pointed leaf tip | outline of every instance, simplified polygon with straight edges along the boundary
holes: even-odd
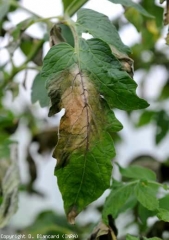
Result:
[[[68,213],[67,218],[69,223],[73,225],[74,223],[75,225],[75,218],[78,214],[78,213],[75,206],[74,206],[70,212]]]

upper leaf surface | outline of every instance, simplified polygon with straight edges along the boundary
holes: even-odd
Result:
[[[126,7],[132,7],[136,9],[138,11],[143,15],[150,18],[154,18],[154,16],[148,13],[140,4],[136,3],[131,0],[108,0],[111,2],[117,4],[121,4],[125,6]]]
[[[107,43],[107,44],[112,45],[118,50],[121,52],[128,52],[130,51],[128,47],[127,46],[123,44],[115,27],[110,21],[106,15],[102,14],[90,9],[80,9],[77,14],[78,20],[77,18],[77,23],[76,23],[79,33],[86,32],[90,33],[93,37],[98,38],[102,40]]]
[[[65,208],[70,222],[73,222],[75,217],[87,204],[96,199],[109,187],[112,168],[110,160],[114,157],[115,153],[112,140],[108,132],[119,131],[122,127],[115,117],[113,112],[110,109],[106,101],[101,97],[92,80],[92,75],[82,67],[83,59],[78,56],[72,47],[64,43],[53,46],[45,58],[42,73],[43,78],[47,80],[47,85],[48,93],[51,99],[51,106],[49,115],[54,115],[60,108],[65,108],[65,115],[62,119],[60,125],[60,130],[59,134],[60,138],[54,152],[54,156],[57,160],[56,174],[58,178],[58,183],[63,196]]]
[[[81,39],[80,46],[80,61],[82,62],[81,67],[89,72],[92,79],[101,95],[103,95],[108,103],[109,103],[110,107],[115,107],[120,109],[129,110],[144,108],[148,106],[147,102],[137,97],[135,91],[137,85],[129,76],[125,71],[122,71],[122,66],[116,58],[112,53],[108,45],[102,41],[98,39],[91,39],[87,41]]]

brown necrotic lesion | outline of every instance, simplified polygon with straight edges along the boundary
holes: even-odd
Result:
[[[70,154],[77,151],[82,150],[84,153],[84,155],[89,151],[91,139],[94,134],[97,128],[95,123],[96,121],[94,113],[99,107],[100,96],[94,86],[90,81],[85,73],[80,72],[78,68],[75,68],[64,74],[62,81],[59,79],[60,82],[64,82],[64,86],[60,84],[60,92],[62,92],[59,105],[60,109],[65,108],[65,114],[62,118],[60,123],[59,132],[59,136],[58,143],[55,149],[53,156],[58,159],[57,166],[65,166],[65,160],[68,161],[68,157],[64,158],[66,151]]]

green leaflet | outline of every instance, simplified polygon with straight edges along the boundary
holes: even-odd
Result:
[[[105,223],[106,221],[107,223],[107,217],[110,213],[114,218],[118,215],[122,208],[125,204],[131,195],[133,191],[134,186],[132,186],[136,183],[128,183],[130,184],[125,184],[120,187],[119,187],[116,189],[112,189],[112,190],[106,201],[104,205],[104,208],[102,213],[102,217]],[[126,209],[123,210],[125,211],[127,208]],[[127,205],[125,206],[127,207]]]
[[[115,107],[122,109],[129,110],[147,107],[148,105],[145,101],[137,97],[135,93],[136,84],[122,68],[120,63],[113,54],[109,46],[103,40],[94,38],[87,41],[81,38],[76,39],[75,48],[66,43],[60,43],[53,46],[45,57],[41,75],[46,85],[48,94],[51,101],[51,105],[48,116],[52,116],[63,108],[65,109],[65,115],[62,117],[59,130],[59,140],[53,154],[57,161],[55,172],[58,179],[58,184],[63,197],[65,210],[67,214],[69,222],[73,223],[76,215],[86,207],[90,203],[98,198],[110,185],[111,174],[112,168],[111,161],[115,154],[111,133],[121,130],[121,125],[110,108]]]
[[[98,39],[91,39],[87,41],[81,40],[80,45],[80,57],[83,61],[82,68],[86,69],[90,74],[100,94],[104,96],[106,100],[112,108],[114,107],[125,110],[130,110],[144,108],[148,106],[147,102],[141,99],[136,96],[135,91],[137,85],[129,76],[125,71],[122,71],[122,67],[116,57],[112,55],[111,50],[105,43]]]
[[[141,182],[138,182],[135,188],[135,194],[138,201],[146,208],[152,211],[158,209],[159,205],[159,202],[157,198],[156,197],[158,188],[155,184],[143,181],[139,181]]]
[[[121,4],[125,6],[126,7],[132,7],[134,8],[143,15],[150,18],[154,18],[154,16],[148,13],[141,5],[136,3],[131,0],[108,0],[111,2],[117,4]]]
[[[149,169],[141,167],[142,166],[130,166],[126,168],[123,168],[119,165],[118,164],[120,172],[122,176],[129,178],[138,179],[152,180],[154,181],[156,180],[156,176],[154,172]]]
[[[127,72],[132,78],[133,76],[133,61],[126,53],[131,51],[130,50],[127,46],[123,44],[117,31],[115,27],[112,23],[108,18],[108,17],[103,14],[97,12],[90,9],[80,9],[77,14],[78,17],[76,25],[80,37],[83,32],[87,32],[91,34],[93,37],[101,39],[109,45],[114,56],[119,60],[123,70]]]
[[[158,210],[157,217],[161,220],[166,221],[164,222],[169,222],[169,211],[165,209],[159,208]]]
[[[117,49],[116,51],[123,52],[130,52],[130,50],[127,46],[123,44],[115,27],[108,18],[108,17],[103,14],[102,14],[90,9],[80,9],[77,14],[77,18],[78,17],[76,25],[78,30],[80,34],[83,32],[87,32],[91,34],[93,37],[98,38]]]

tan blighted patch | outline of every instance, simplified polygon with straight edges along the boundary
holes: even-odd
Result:
[[[89,80],[87,76],[83,73],[79,72],[78,68],[75,68],[64,74],[65,87],[61,86],[61,91],[62,93],[60,101],[60,107],[65,109],[65,113],[60,122],[59,139],[58,144],[55,149],[54,155],[57,159],[57,166],[65,165],[67,160],[63,159],[63,155],[68,151],[72,152],[81,148],[85,151],[88,151],[90,141],[95,128],[94,123],[95,122],[93,114],[94,112],[98,111],[99,105],[100,105],[99,100],[100,96],[97,92],[93,85]]]

